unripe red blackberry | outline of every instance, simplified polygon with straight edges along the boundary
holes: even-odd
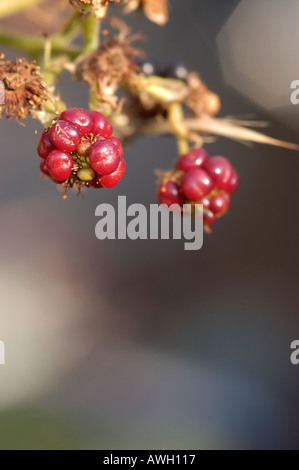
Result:
[[[203,149],[194,149],[180,157],[173,171],[166,173],[163,183],[159,186],[158,197],[159,204],[163,202],[169,205],[176,203],[182,205],[185,203],[203,205],[203,221],[207,232],[211,233],[209,226],[215,224],[218,219],[229,209],[231,202],[230,194],[235,191],[239,183],[239,177],[237,172],[228,160],[223,157],[212,157],[210,160],[208,153]]]
[[[72,108],[66,110],[61,113],[60,119],[68,122],[77,128],[82,136],[90,134],[92,130],[93,126],[93,121],[91,116],[89,112],[81,108]]]
[[[208,211],[208,212],[204,214],[203,219],[204,224],[208,225],[212,225],[216,223],[217,221],[217,217],[210,211]]]
[[[88,112],[80,108],[73,108],[63,111],[58,121],[54,122],[50,129],[44,131],[40,138],[37,151],[40,157],[44,159],[40,165],[41,172],[57,183],[62,183],[66,189],[76,186],[80,190],[82,186],[104,187],[111,188],[117,185],[124,175],[126,168],[126,164],[123,158],[123,150],[120,140],[111,136],[113,129],[107,118],[100,113],[94,111]]]
[[[102,184],[101,184],[100,180],[102,176],[100,175],[96,175],[94,179],[89,183],[89,187],[90,186],[97,189],[103,188]]]
[[[191,151],[186,154],[181,156],[178,161],[178,168],[185,172],[203,167],[204,165],[208,160],[209,156],[207,152],[203,149],[192,149]]]
[[[59,120],[50,128],[49,132],[49,136],[51,141],[57,149],[66,152],[70,152],[74,151],[81,140],[81,135],[77,128],[68,122],[67,121]]]
[[[114,137],[110,137],[108,140],[114,144],[118,150],[120,154],[121,158],[125,157],[124,156],[123,150],[121,142],[118,138]]]
[[[107,175],[113,173],[117,168],[120,162],[120,155],[118,150],[112,142],[108,141],[100,141],[91,146],[89,153],[89,158],[91,166],[96,172],[103,175]]]
[[[46,160],[46,166],[48,171],[53,178],[57,181],[62,182],[69,178],[71,175],[74,164],[74,162],[70,154],[59,150],[53,150],[48,156]]]
[[[184,197],[180,188],[177,184],[171,181],[166,181],[168,182],[162,182],[159,187],[158,190],[158,200],[159,204],[165,204],[168,206],[172,206],[170,205],[177,204],[182,205],[184,202]]]
[[[234,192],[235,192],[239,185],[239,176],[236,170],[234,169],[233,168],[233,172],[230,179],[229,183],[227,184],[226,191],[231,194]]]
[[[216,215],[221,215],[225,213],[229,208],[231,203],[231,199],[229,195],[225,191],[221,191],[211,197],[210,204],[210,210]]]
[[[211,177],[214,183],[217,188],[227,190],[227,188],[230,183],[231,179],[233,175],[234,169],[230,162],[226,158],[219,156],[214,156],[208,160],[205,164],[204,168]]]
[[[122,157],[117,168],[113,173],[106,175],[102,175],[99,180],[102,186],[106,188],[112,188],[116,186],[124,176],[126,169],[126,165],[125,161]]]
[[[108,139],[112,135],[113,131],[113,128],[111,124],[106,117],[102,114],[96,111],[92,111],[89,113],[91,117],[93,122],[93,126],[91,131],[94,136],[99,135],[104,137]]]
[[[56,147],[54,145],[51,141],[49,137],[49,133],[48,131],[44,131],[41,136],[38,144],[37,151],[38,154],[41,158],[46,159],[46,158],[53,149],[54,151]]]
[[[183,176],[182,183],[182,190],[186,197],[192,201],[196,201],[201,199],[210,193],[214,187],[212,178],[210,176],[207,172],[201,169],[195,169],[190,171],[189,171]]]
[[[41,159],[40,165],[40,169],[43,175],[48,176],[49,178],[50,174],[47,168],[46,161],[44,158],[42,161]]]

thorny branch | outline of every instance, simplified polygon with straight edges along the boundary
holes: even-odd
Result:
[[[145,76],[139,66],[139,61],[144,55],[143,51],[135,48],[131,43],[137,38],[130,35],[130,31],[125,22],[106,16],[109,5],[115,4],[124,5],[126,13],[141,8],[148,18],[160,25],[166,24],[169,17],[167,0],[69,0],[73,7],[68,13],[69,17],[62,29],[51,36],[39,37],[20,34],[14,31],[7,31],[0,28],[0,43],[24,52],[38,61],[26,64],[27,69],[19,66],[24,62],[13,63],[2,60],[0,67],[0,76],[6,75],[6,83],[10,83],[10,100],[0,107],[0,113],[9,117],[23,118],[29,113],[41,120],[44,125],[50,124],[65,106],[55,88],[55,81],[64,70],[70,71],[74,79],[87,82],[90,87],[90,107],[107,115],[111,118],[119,134],[127,139],[138,135],[167,134],[176,136],[180,153],[185,153],[191,145],[200,147],[213,136],[229,138],[240,141],[267,144],[295,150],[299,150],[299,146],[273,138],[249,128],[264,125],[254,120],[239,120],[233,117],[225,118],[217,118],[221,104],[219,96],[208,89],[197,72],[190,72],[184,81],[155,75]],[[10,2],[0,0],[0,19],[42,2],[38,0],[14,0]],[[100,21],[105,21],[108,30],[117,27],[118,33],[106,38],[99,46],[100,30]],[[28,72],[31,68],[36,70],[34,87],[30,89]],[[81,34],[83,38],[83,46],[79,47],[74,41]],[[15,77],[15,73],[24,74],[18,81]],[[71,8],[67,0],[65,0],[64,9]],[[14,108],[21,104],[22,114]],[[13,95],[18,97],[17,103],[12,99]],[[118,98],[122,89],[122,100]],[[40,61],[44,56],[44,64]],[[38,97],[39,89],[42,94]]]

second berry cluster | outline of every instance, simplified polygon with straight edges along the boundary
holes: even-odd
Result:
[[[111,188],[117,185],[124,175],[126,168],[121,141],[117,138],[112,136],[113,130],[112,125],[104,115],[96,111],[89,111],[79,108],[72,108],[62,112],[59,119],[48,129],[43,132],[38,143],[37,151],[42,160],[40,166],[42,173],[57,183],[61,183],[66,189],[75,185],[80,188],[84,186],[91,186],[97,188]]]
[[[193,149],[188,153],[181,156],[178,161],[175,169],[170,173],[166,173],[164,178],[158,189],[158,200],[160,204],[164,203],[168,206],[175,204],[182,206],[185,204],[203,204],[204,216],[204,224],[208,227],[216,222],[219,217],[223,216],[230,206],[231,202],[231,195],[237,188],[239,184],[239,177],[237,172],[230,162],[225,158],[221,156],[215,156],[210,158],[207,152],[203,149]]]

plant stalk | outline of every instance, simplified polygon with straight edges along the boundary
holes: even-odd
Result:
[[[100,42],[100,20],[94,16],[91,12],[91,14],[83,19],[83,26],[84,46],[83,53],[90,53],[95,51],[99,48]]]
[[[28,35],[18,35],[14,33],[4,30],[0,30],[0,44],[16,49],[20,50],[32,56],[36,56],[44,53],[45,39],[41,37],[32,36]],[[68,45],[66,41],[58,37],[53,36],[51,40],[51,46],[52,54],[55,55],[63,53],[70,55],[71,58],[76,58],[80,51],[79,47]]]
[[[176,135],[179,154],[182,155],[188,153],[189,149],[188,136],[185,128],[183,124],[184,116],[182,105],[179,103],[171,103],[168,108],[168,119],[169,123],[173,130]]]

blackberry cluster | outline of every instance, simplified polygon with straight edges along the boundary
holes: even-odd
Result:
[[[158,200],[160,204],[165,204],[170,207],[173,203],[181,206],[184,204],[203,204],[204,214],[204,224],[208,227],[214,224],[229,208],[231,204],[231,195],[237,188],[239,184],[239,177],[237,172],[230,162],[225,158],[221,156],[215,156],[210,159],[207,152],[203,149],[192,149],[190,152],[180,157],[173,172],[165,174],[163,180],[158,189]]]
[[[80,108],[72,108],[62,112],[58,121],[43,132],[38,143],[37,152],[42,159],[40,165],[41,172],[55,182],[63,185],[66,189],[75,186],[79,189],[83,186],[90,186],[96,188],[111,188],[117,185],[124,175],[126,168],[121,141],[112,135],[113,131],[112,125],[105,116],[98,112],[94,111],[89,112]]]

